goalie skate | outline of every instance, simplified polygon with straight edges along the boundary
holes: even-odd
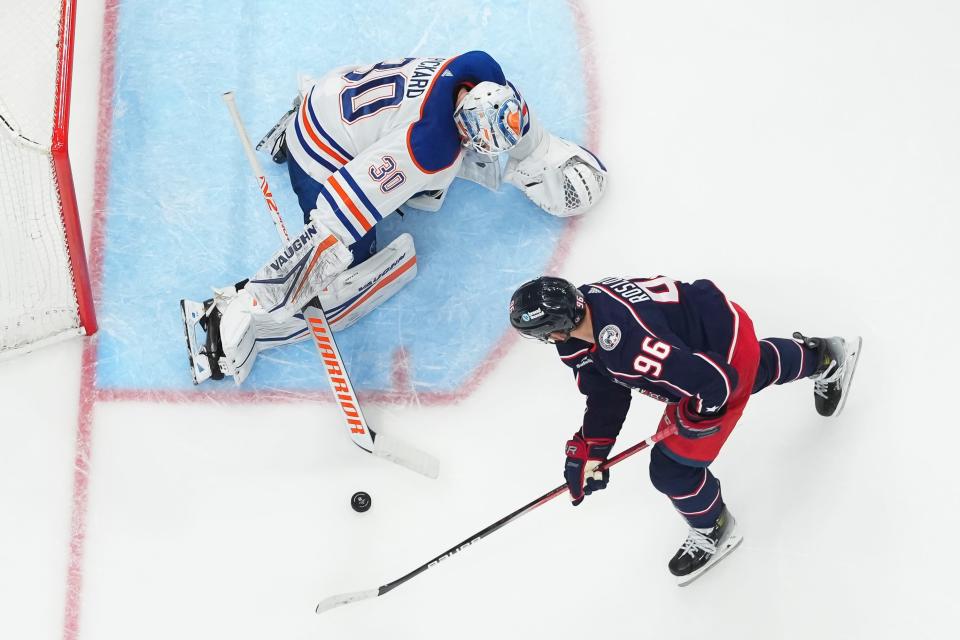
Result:
[[[189,363],[194,384],[197,385],[210,378],[217,379],[223,378],[218,357],[210,358],[210,347],[215,346],[207,343],[214,337],[208,334],[204,342],[204,346],[200,346],[195,332],[198,325],[205,331],[208,324],[207,312],[214,311],[212,303],[208,305],[203,303],[185,299],[180,301],[181,313],[188,352]]]
[[[294,100],[292,104],[292,108],[283,116],[257,144],[255,150],[269,154],[273,161],[278,164],[282,164],[286,162],[287,158],[287,148],[285,140],[286,127],[290,120],[296,112],[302,101],[302,97],[299,94]]]

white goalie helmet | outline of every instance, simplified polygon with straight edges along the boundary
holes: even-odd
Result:
[[[470,90],[458,105],[454,113],[455,122],[464,144],[485,155],[496,155],[512,148],[518,143],[529,123],[529,115],[527,107],[522,98],[511,85],[500,85],[493,82],[486,81],[478,84]]]

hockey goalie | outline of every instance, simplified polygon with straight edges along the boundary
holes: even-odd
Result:
[[[547,213],[560,217],[579,215],[597,204],[605,189],[607,170],[594,153],[546,131],[490,54],[474,51],[451,57],[406,58],[335,69],[318,79],[303,79],[292,107],[256,147],[288,168],[290,182],[304,214],[304,227],[251,277],[231,286],[215,288],[213,298],[204,302],[180,301],[194,383],[231,376],[238,385],[248,376],[260,351],[306,339],[310,335],[300,310],[317,297],[333,331],[347,328],[395,294],[417,275],[414,238],[404,233],[380,250],[377,246],[377,223],[398,209],[440,210],[451,182],[459,176],[496,191],[506,180]],[[505,166],[499,159],[506,152]]]

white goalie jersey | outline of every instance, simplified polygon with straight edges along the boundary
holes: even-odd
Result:
[[[375,246],[372,231],[381,220],[401,207],[438,211],[452,181],[459,175],[496,191],[503,177],[547,213],[558,216],[578,215],[591,208],[601,198],[606,182],[606,170],[592,152],[548,132],[540,125],[494,59],[481,50],[450,57],[407,58],[336,69],[318,79],[302,82],[299,101],[259,144],[278,162],[277,150],[285,150],[293,189],[308,220],[256,273],[241,284],[216,289],[213,301],[180,301],[194,382],[232,375],[238,384],[249,374],[258,352],[308,337],[300,310],[318,300],[333,331],[348,327],[398,291],[416,275],[416,253],[412,237],[404,233],[368,258],[358,253]],[[497,147],[509,155],[504,174],[498,157],[482,146],[501,137],[509,143]],[[207,332],[202,344],[195,332],[198,326]]]
[[[404,204],[435,211],[460,168],[463,149],[453,116],[458,88],[489,80],[503,85],[506,80],[500,67],[487,53],[475,51],[453,57],[407,58],[360,67],[343,67],[301,87],[303,100],[286,127],[286,142],[291,158],[312,178],[321,184],[313,216],[348,246],[357,241],[378,222]]]

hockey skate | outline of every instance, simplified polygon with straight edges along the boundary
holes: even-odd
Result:
[[[840,337],[820,338],[808,338],[796,331],[792,336],[797,340],[803,342],[808,348],[817,349],[820,364],[813,375],[815,405],[819,414],[826,417],[837,416],[841,413],[846,401],[862,345],[862,338],[858,336],[853,338],[845,339]]]
[[[202,303],[184,299],[180,301],[181,311],[188,351],[188,356],[194,384],[197,385],[206,380],[212,378],[218,380],[224,378],[219,359],[223,356],[219,338],[219,324],[216,317],[210,318],[215,314],[219,315],[219,311],[215,307],[212,299]],[[206,334],[203,346],[199,345],[195,329],[198,325]]]
[[[285,140],[285,135],[286,127],[290,120],[295,114],[302,101],[302,97],[298,94],[292,104],[292,108],[286,113],[281,118],[260,141],[255,147],[257,151],[261,151],[270,155],[273,161],[278,164],[282,164],[286,162],[287,158],[287,146]]]
[[[222,288],[214,288],[214,297],[202,303],[190,300],[181,300],[181,307],[191,369],[195,385],[209,379],[220,380],[230,375],[239,386],[249,374],[259,347],[256,329],[250,328],[257,323],[259,317],[267,317],[266,313],[257,309],[258,302],[245,292],[244,288],[248,281],[244,280],[235,285]],[[301,316],[274,325],[282,333],[295,332],[298,337],[305,338],[307,331]],[[264,341],[275,341],[279,338],[264,331]],[[206,333],[203,338],[198,337],[198,327]]]
[[[743,540],[736,530],[736,521],[725,506],[711,530],[691,528],[685,542],[670,561],[668,565],[670,572],[677,577],[677,586],[686,586],[698,578],[736,548]]]

